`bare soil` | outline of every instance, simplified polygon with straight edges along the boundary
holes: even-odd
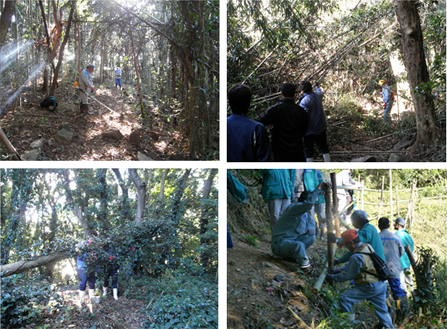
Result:
[[[39,160],[52,161],[125,161],[138,160],[139,151],[153,160],[182,160],[187,159],[186,144],[163,113],[153,106],[147,105],[143,119],[140,110],[136,110],[136,105],[139,101],[137,95],[130,95],[113,87],[97,89],[96,99],[111,109],[110,110],[93,100],[89,100],[90,115],[80,113],[79,106],[79,98],[71,87],[66,86],[57,90],[55,94],[59,104],[56,111],[52,112],[40,107],[40,102],[44,99],[44,95],[39,91],[34,99],[30,87],[22,96],[22,108],[6,108],[0,116],[0,125],[11,143],[21,156],[27,151],[31,150],[30,143],[43,138],[44,143]],[[60,145],[53,139],[64,124],[68,125],[74,134],[72,141],[68,146]],[[102,132],[116,128],[125,137],[119,140],[103,137]],[[140,144],[131,144],[129,135],[136,130],[141,130]],[[0,154],[3,161],[12,159],[3,144],[0,144]],[[4,95],[11,94],[3,90]]]

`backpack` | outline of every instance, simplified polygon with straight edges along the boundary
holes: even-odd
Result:
[[[393,92],[391,92],[391,96],[394,101],[395,99],[395,97]]]
[[[376,274],[370,272],[366,272],[369,274],[373,275],[377,277],[382,281],[386,281],[387,280],[391,277],[391,273],[385,261],[368,246],[368,248],[371,252],[372,253],[356,252],[356,253],[364,255],[368,255],[371,256],[377,274]]]
[[[51,111],[54,112],[56,109],[58,104],[56,98],[53,96],[48,96],[50,97],[46,97],[40,104],[41,107],[46,108]]]

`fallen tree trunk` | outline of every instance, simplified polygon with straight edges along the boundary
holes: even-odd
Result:
[[[41,256],[36,257],[30,260],[25,260],[10,264],[0,266],[0,277],[6,277],[15,274],[21,273],[33,268],[50,264],[51,263],[59,261],[70,257],[69,251],[57,251],[59,252],[54,252],[47,255]]]

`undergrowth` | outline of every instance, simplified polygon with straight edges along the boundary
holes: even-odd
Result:
[[[148,300],[147,313],[148,320],[145,324],[145,328],[214,328],[218,328],[218,287],[214,277],[208,277],[204,276],[196,277],[192,277],[179,271],[175,272],[168,272],[158,279],[147,279],[144,285],[147,292],[147,302]]]
[[[17,325],[30,323],[34,323],[41,320],[44,313],[49,311],[56,312],[62,309],[62,297],[54,292],[55,289],[53,285],[46,284],[34,277],[28,278],[21,274],[9,276],[1,279],[1,285],[2,289],[1,298],[1,325]]]

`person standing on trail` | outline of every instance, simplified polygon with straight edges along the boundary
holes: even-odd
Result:
[[[231,116],[227,118],[227,162],[261,162],[270,161],[270,144],[267,132],[264,126],[260,123],[250,119],[248,115],[252,94],[250,86],[242,84],[234,84],[228,92],[228,101],[232,112]]]
[[[261,122],[264,125],[272,125],[272,145],[273,157],[275,162],[305,162],[305,158],[303,144],[303,138],[308,128],[309,120],[307,113],[299,106],[295,104],[294,99],[296,86],[290,83],[284,83],[281,88],[281,97],[280,102],[270,107],[258,117],[257,121]]]
[[[306,273],[310,273],[311,267],[309,260],[306,253],[306,248],[310,247],[315,242],[315,219],[310,213],[312,208],[317,201],[323,194],[322,190],[331,185],[327,183],[320,183],[312,192],[306,191],[301,194],[298,203],[290,204],[283,213],[274,227],[272,233],[272,251],[275,255],[298,263],[302,271]]]
[[[88,285],[89,291],[89,297],[92,301],[95,297],[95,292],[94,292],[96,280],[95,273],[94,271],[88,272],[87,265],[86,267],[85,261],[90,257],[97,257],[93,253],[87,254],[87,253],[77,257],[77,270],[81,280],[79,287],[80,302],[81,308],[84,303],[84,299],[86,295],[86,285]],[[88,239],[80,245],[89,244],[94,243],[94,237],[97,237],[98,235],[96,231],[90,231],[88,234]]]
[[[384,119],[386,122],[390,122],[391,108],[392,110],[393,102],[393,98],[392,93],[390,87],[386,84],[385,80],[380,80],[378,84],[382,86],[382,90],[380,94],[381,94],[383,99],[384,105],[383,103],[384,111]]]
[[[414,250],[414,242],[412,238],[408,232],[404,229],[406,224],[405,220],[401,217],[397,217],[394,221],[394,228],[396,231],[395,233],[401,240],[404,250],[408,244],[412,253]],[[404,291],[407,292],[407,285],[409,286],[409,290],[413,292],[413,283],[412,278],[410,272],[411,264],[408,256],[405,252],[400,259],[401,269],[402,267],[401,278],[401,286]]]
[[[328,282],[341,282],[354,280],[355,286],[339,295],[339,303],[341,312],[345,313],[349,313],[349,319],[352,323],[355,319],[355,313],[353,313],[353,305],[361,301],[366,300],[371,304],[380,322],[372,328],[394,328],[390,315],[388,312],[386,302],[386,293],[387,287],[385,282],[380,280],[372,259],[368,254],[372,254],[374,250],[369,244],[362,242],[356,230],[352,229],[342,233],[341,238],[340,247],[345,246],[349,251],[349,262],[343,267],[335,269],[325,277]],[[359,252],[366,253],[361,255]]]
[[[121,77],[122,73],[120,68],[118,67],[117,67],[114,73],[115,73],[115,77],[116,79],[115,83],[115,87],[116,89],[119,85],[119,89],[122,90],[121,81]]]
[[[353,226],[358,229],[358,235],[363,243],[370,244],[376,253],[381,257],[384,262],[386,261],[384,250],[380,236],[376,228],[369,223],[368,216],[366,212],[362,210],[356,210],[351,216]],[[334,265],[335,265],[347,262],[352,254],[352,252],[347,252],[339,259],[334,259]],[[342,240],[339,238],[337,239],[334,233],[330,232],[328,235],[328,239],[330,242],[339,244]]]
[[[347,209],[345,209],[351,202],[351,197],[347,190],[341,188],[337,188],[338,210],[339,216],[346,220],[349,225],[350,221],[346,219]],[[336,174],[336,180],[337,186],[345,186],[343,187],[352,186],[358,186],[358,183],[351,178],[352,169],[343,169],[343,170]]]
[[[405,252],[400,239],[397,235],[389,231],[390,223],[389,218],[383,217],[378,220],[378,226],[381,231],[379,234],[381,238],[383,246],[387,265],[392,275],[388,279],[388,283],[390,287],[393,298],[396,303],[396,320],[400,322],[404,319],[405,308],[403,300],[402,300],[405,294],[401,287],[400,278],[402,270],[400,262],[400,259]],[[391,299],[387,288],[386,298],[389,314],[391,310]]]
[[[67,273],[65,276],[66,284],[69,285],[70,275]]]
[[[290,200],[292,196],[292,192],[295,179],[295,169],[261,169],[262,179],[262,188],[261,192],[264,200],[267,202],[270,218],[270,223],[272,232],[279,217],[290,204]]]
[[[92,73],[94,69],[94,65],[90,64],[89,64],[86,69],[81,71],[79,77],[78,93],[81,99],[80,108],[80,113],[84,113],[89,114],[88,98],[88,94],[94,93],[95,89],[93,85],[93,80]]]
[[[304,137],[304,149],[307,162],[313,162],[314,150],[314,144],[316,144],[319,150],[322,152],[324,161],[329,162],[331,161],[330,156],[326,133],[327,127],[326,119],[322,103],[323,93],[316,82],[315,84],[316,88],[314,93],[312,87],[309,81],[304,80],[300,82],[299,86],[302,93],[303,93],[299,100],[299,104],[307,113],[309,117],[309,127],[305,136]]]
[[[324,231],[326,226],[325,207],[325,195],[320,195],[311,210],[311,214],[313,218],[318,219],[318,227],[316,227],[316,235],[322,240],[324,240]],[[323,183],[323,179],[319,170],[315,169],[305,169],[303,177],[306,191],[313,191],[319,184]]]

